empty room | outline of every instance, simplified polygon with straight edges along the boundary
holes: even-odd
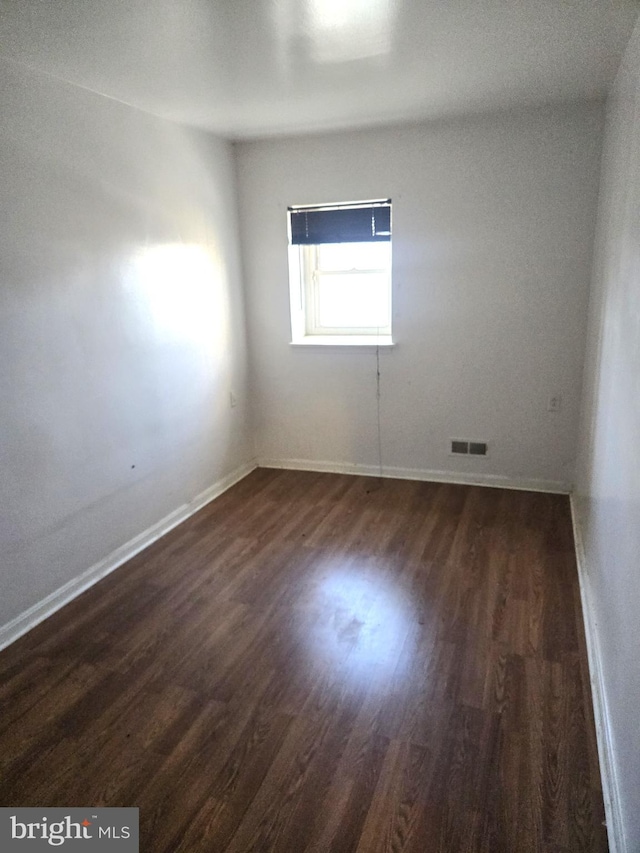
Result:
[[[1,0],[0,13],[0,851],[51,849],[205,853],[638,853],[640,845],[640,28],[636,0],[129,0]]]

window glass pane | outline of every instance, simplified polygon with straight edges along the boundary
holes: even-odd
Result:
[[[390,266],[391,248],[391,242],[370,242],[366,243],[349,243],[323,244],[318,247],[318,268],[325,271],[332,271],[358,269],[385,269]]]
[[[390,325],[388,273],[375,273],[363,274],[353,273],[325,275],[318,273],[318,323],[320,327],[333,328],[385,328]]]

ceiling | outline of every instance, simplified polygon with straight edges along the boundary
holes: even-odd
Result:
[[[537,103],[603,96],[608,91],[639,8],[635,0],[0,0],[0,55],[65,80],[172,119],[199,126],[234,139],[430,118]]]

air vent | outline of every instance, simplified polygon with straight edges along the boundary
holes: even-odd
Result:
[[[469,454],[469,442],[465,441],[457,440],[451,440],[451,453],[459,455],[465,455]]]
[[[450,449],[449,451],[451,455],[472,455],[478,457],[486,457],[488,454],[488,446],[486,442],[457,439],[450,439]]]
[[[487,456],[487,444],[484,442],[469,442],[469,455],[483,456]]]

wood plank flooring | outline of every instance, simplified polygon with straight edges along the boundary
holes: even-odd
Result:
[[[607,845],[568,502],[566,497],[495,489],[260,469],[0,654],[0,806],[139,806],[144,853],[267,853],[481,852],[492,853],[606,851]]]

